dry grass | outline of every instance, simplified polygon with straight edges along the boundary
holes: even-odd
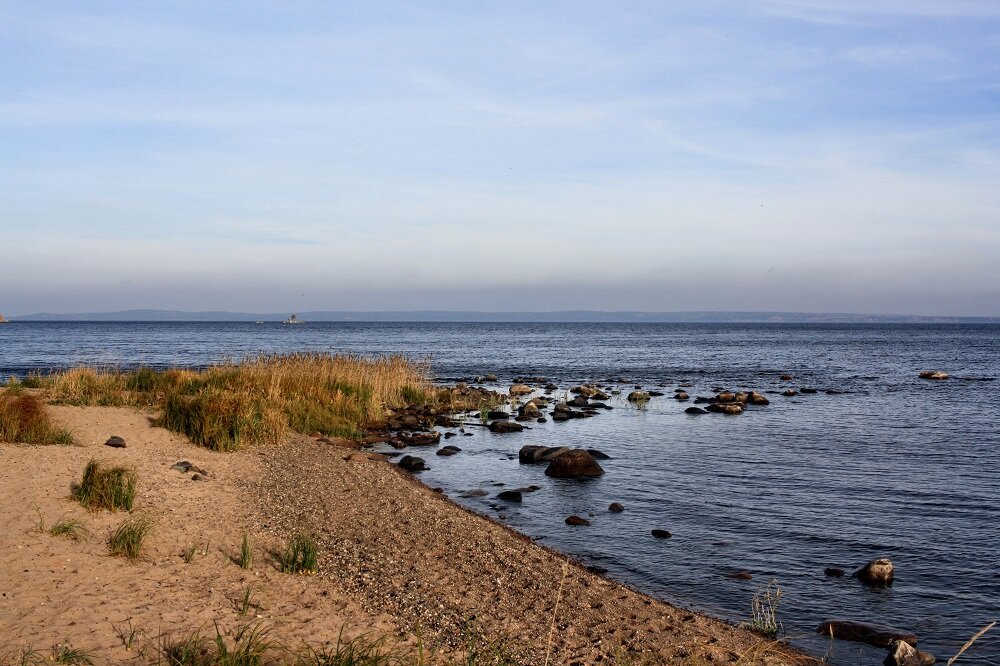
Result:
[[[18,388],[8,388],[0,393],[0,441],[33,444],[73,444],[73,437],[69,431],[55,426],[45,411],[43,402],[38,396],[27,393]]]
[[[52,402],[81,405],[160,407],[163,411],[157,424],[188,436],[193,442],[216,450],[231,451],[246,445],[277,442],[287,427],[302,433],[319,432],[327,436],[360,437],[365,426],[383,419],[387,409],[429,401],[432,393],[426,379],[426,368],[398,356],[370,358],[307,353],[278,356],[262,356],[239,363],[228,363],[201,370],[155,370],[144,368],[128,372],[76,368],[40,380]]]

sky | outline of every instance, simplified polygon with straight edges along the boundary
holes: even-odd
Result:
[[[8,316],[147,308],[265,312],[324,310],[745,310],[1000,316],[1000,3],[993,0],[830,0],[531,2],[176,1],[167,3],[0,0],[0,312]]]

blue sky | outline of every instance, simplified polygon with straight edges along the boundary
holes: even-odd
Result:
[[[198,310],[297,311],[314,309],[639,310],[783,310],[1000,316],[1000,3],[993,1],[521,2],[0,2],[0,313],[81,312],[143,307]]]

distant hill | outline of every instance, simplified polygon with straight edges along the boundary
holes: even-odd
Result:
[[[977,317],[898,315],[871,315],[839,313],[705,311],[663,312],[610,311],[579,310],[542,312],[498,312],[425,310],[421,311],[312,311],[295,313],[304,322],[462,322],[643,323],[1000,323],[1000,317]],[[89,321],[176,322],[183,321],[206,322],[236,322],[251,321],[280,322],[288,318],[289,313],[246,313],[219,311],[185,311],[143,309],[101,313],[85,313],[63,314],[41,313],[11,318],[11,321]]]

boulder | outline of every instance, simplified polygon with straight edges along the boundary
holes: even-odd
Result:
[[[565,524],[573,526],[588,526],[592,523],[586,519],[575,515],[570,515],[565,520]]]
[[[613,513],[619,513],[623,512],[625,507],[620,503],[614,502],[609,505],[608,510]]]
[[[521,416],[527,418],[537,418],[541,415],[539,409],[536,403],[532,402],[528,402],[520,407],[518,411]]]
[[[570,407],[586,407],[590,404],[588,398],[582,395],[579,395],[568,402],[567,405]]]
[[[797,395],[797,391],[796,391],[792,389],[788,389],[784,391],[780,394],[786,397],[792,397]]]
[[[598,477],[604,474],[604,471],[591,454],[582,449],[573,449],[561,453],[552,459],[545,471],[545,475],[556,478],[567,478]]]
[[[523,499],[522,492],[518,490],[507,490],[500,492],[497,496],[497,498],[502,500],[521,503]]]
[[[680,392],[675,394],[675,399],[679,401],[687,401],[689,398],[689,394],[685,392]]]
[[[592,455],[596,460],[608,460],[612,457],[597,449],[589,448],[585,450]]]
[[[111,436],[105,443],[105,445],[110,447],[117,448],[126,448],[126,441],[122,437],[118,436]]]
[[[488,428],[491,432],[503,434],[504,433],[521,432],[525,428],[519,423],[510,421],[498,420],[496,421],[492,421],[488,424]]]
[[[895,640],[888,646],[888,654],[883,662],[887,666],[933,666],[937,660],[934,655],[918,650],[906,641],[900,640]]]
[[[722,403],[732,403],[737,402],[737,394],[732,392],[724,392],[716,394],[716,398],[717,402]]]
[[[659,539],[664,539],[669,538],[673,535],[669,531],[661,529],[652,529],[651,533],[653,537]]]
[[[489,410],[487,413],[488,420],[505,420],[510,419],[511,415],[507,412],[502,410]]]
[[[459,451],[449,447],[445,447],[436,451],[436,455],[444,457],[455,455]]]
[[[665,395],[665,393],[660,391],[650,390],[648,393],[650,397],[661,397]]]
[[[738,571],[730,574],[729,577],[734,579],[741,580],[752,580],[753,576],[750,572],[744,571]]]
[[[929,370],[920,372],[919,378],[931,380],[945,380],[949,379],[950,375],[946,372],[938,370]]]
[[[496,374],[492,373],[487,374],[483,376],[484,381],[491,382],[495,382],[498,378]]]
[[[748,395],[748,402],[753,405],[762,406],[769,405],[769,400],[763,395],[755,391],[751,391]]]
[[[407,471],[412,472],[424,470],[426,469],[425,462],[422,458],[408,455],[405,455],[399,460],[398,467]]]
[[[533,389],[529,386],[525,384],[515,384],[510,387],[509,392],[510,396],[519,396],[528,395],[532,393]]]
[[[550,461],[557,456],[570,450],[568,447],[549,447],[534,445],[526,445],[521,448],[518,455],[520,464],[532,464]]]
[[[685,413],[695,415],[703,414],[707,414],[709,412],[704,409],[697,407],[692,406],[685,409]]]
[[[461,494],[461,497],[466,498],[470,498],[483,497],[488,495],[488,492],[482,489],[472,489]]]
[[[707,410],[710,412],[732,415],[738,415],[743,413],[744,407],[742,403],[716,403],[708,405]]]
[[[817,389],[809,387],[800,387],[799,392],[802,394],[816,394],[818,393]]]
[[[626,399],[630,402],[639,403],[647,402],[650,398],[649,392],[645,392],[636,390],[629,393]]]
[[[602,391],[595,391],[590,397],[591,399],[598,400],[609,400],[611,396],[609,394]]]
[[[878,558],[869,562],[855,572],[853,576],[858,578],[862,582],[868,585],[877,586],[888,586],[893,582],[894,576],[894,565],[890,559],[886,558]]]
[[[902,641],[914,645],[919,641],[915,634],[885,626],[862,622],[842,620],[829,620],[822,623],[817,629],[817,633],[824,636],[847,641],[866,643],[878,647],[886,648],[895,641]]]

